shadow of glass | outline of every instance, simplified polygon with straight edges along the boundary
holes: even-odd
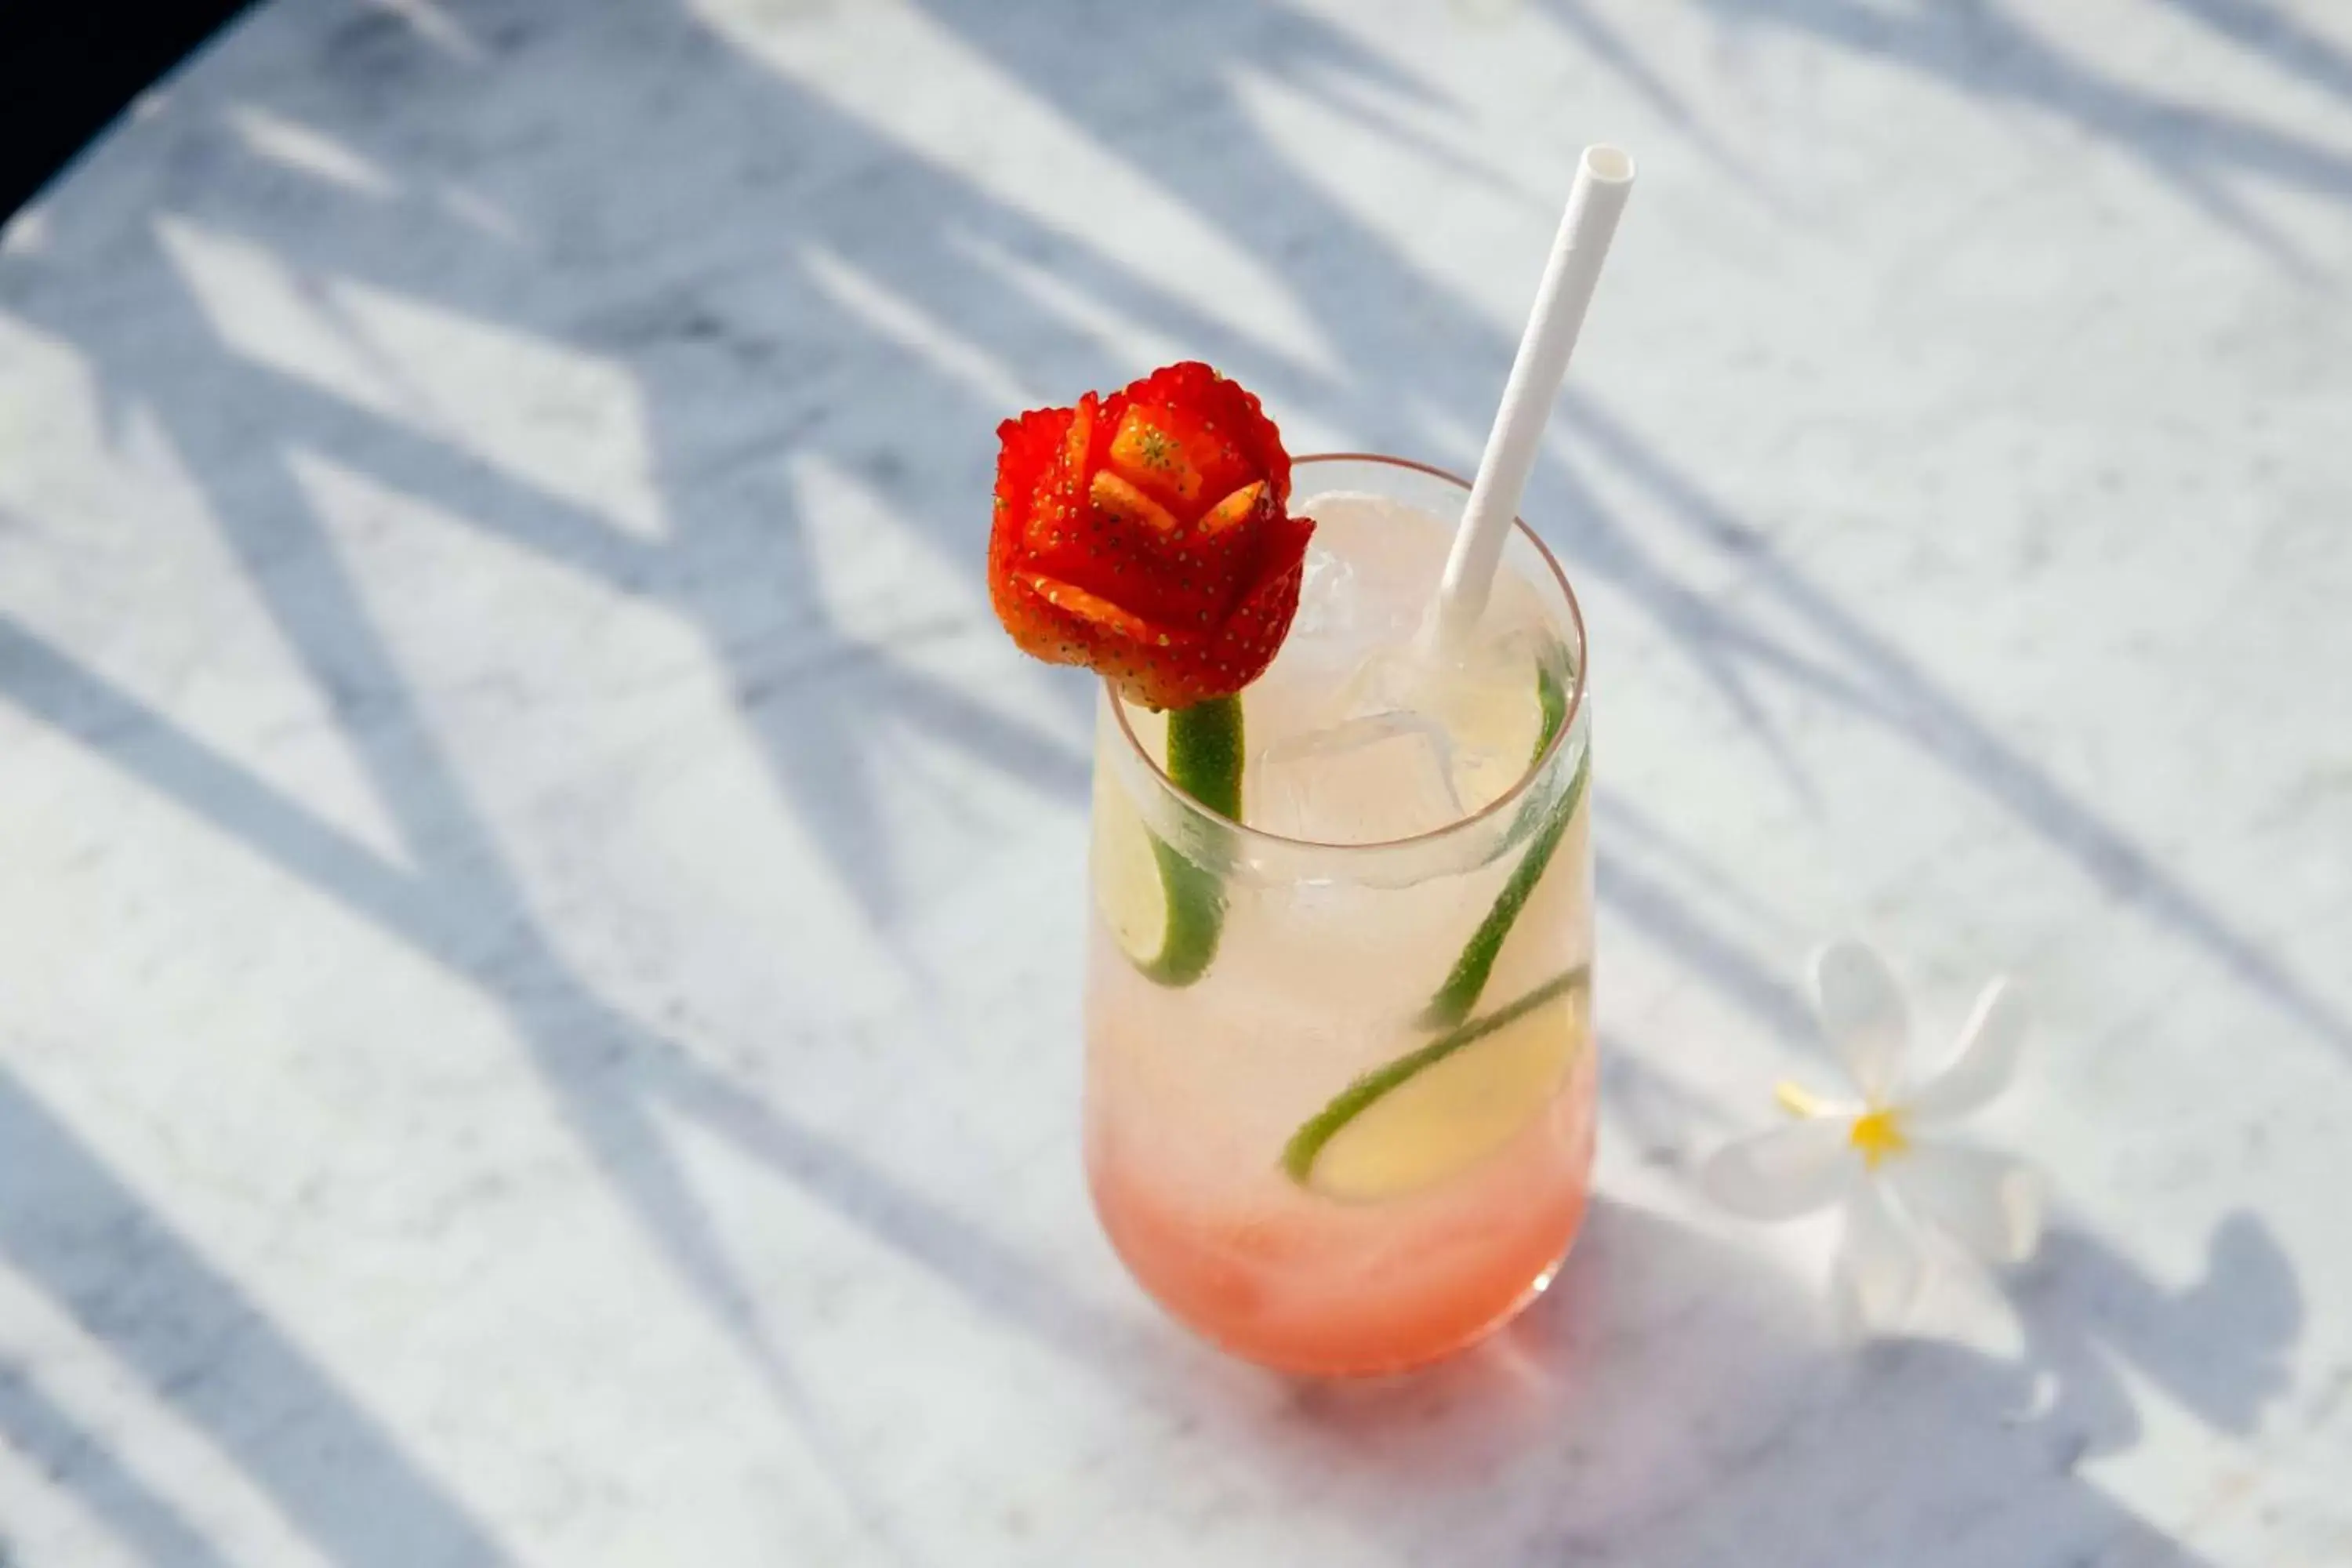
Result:
[[[1737,1436],[1722,1428],[1696,1433],[1687,1416],[1701,1394],[1738,1420],[1760,1418],[1797,1389],[1829,1348],[1810,1301],[1753,1257],[1656,1213],[1596,1196],[1574,1254],[1545,1294],[1514,1322],[1466,1354],[1420,1373],[1359,1383],[1299,1384],[1291,1414],[1295,1438],[1319,1458],[1415,1490],[1483,1492],[1491,1479],[1531,1463],[1548,1485],[1574,1478],[1628,1502],[1627,1488],[1670,1492],[1704,1477],[1707,1447]]]
[[[2127,1363],[2208,1426],[2242,1434],[2284,1386],[2282,1372],[2302,1326],[2294,1272],[2260,1220],[2239,1213],[2215,1229],[2207,1269],[2187,1288],[2168,1292],[2094,1237],[2063,1230],[2012,1291],[2025,1342],[2012,1357],[1918,1338],[1853,1345],[1833,1335],[1814,1299],[1756,1257],[1661,1215],[1603,1199],[1552,1291],[1501,1334],[1462,1357],[1420,1374],[1354,1384],[1295,1384],[1286,1400],[1213,1409],[1210,1431],[1282,1477],[1285,1506],[1300,1500],[1360,1531],[1380,1561],[1746,1566],[1759,1561],[1902,1563],[1908,1568],[2042,1568],[2089,1561],[2193,1566],[2207,1560],[2079,1472],[2084,1459],[2126,1451],[2141,1428],[2116,1367]]]

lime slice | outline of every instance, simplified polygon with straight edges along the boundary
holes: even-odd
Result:
[[[1218,948],[1225,910],[1223,879],[1153,835],[1109,769],[1097,768],[1094,804],[1093,873],[1098,906],[1117,942],[1142,974],[1162,985],[1187,986],[1204,974]],[[1241,707],[1238,699],[1225,697],[1170,712],[1167,723],[1170,778],[1194,798],[1230,817],[1238,817],[1243,759]]]
[[[1158,858],[1159,842],[1147,827],[1129,795],[1109,766],[1096,768],[1092,809],[1091,876],[1099,913],[1120,950],[1140,969],[1156,963],[1164,948],[1168,925],[1168,904]]]
[[[1282,1158],[1292,1179],[1320,1194],[1348,1201],[1377,1201],[1421,1190],[1468,1167],[1499,1149],[1545,1110],[1581,1047],[1585,1033],[1581,1006],[1589,971],[1580,965],[1507,1005],[1359,1079],[1295,1133]]]
[[[1520,912],[1544,874],[1580,803],[1589,778],[1590,754],[1588,751],[1550,816],[1528,841],[1518,866],[1466,944],[1421,1017],[1426,1027],[1445,1028],[1462,1024],[1476,1005],[1501,950]],[[1568,699],[1559,676],[1547,661],[1538,663],[1537,697],[1540,719],[1528,765],[1540,762],[1566,721]]]

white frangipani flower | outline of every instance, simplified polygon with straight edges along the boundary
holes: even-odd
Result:
[[[1822,1032],[1846,1068],[1858,1100],[1829,1100],[1784,1081],[1777,1095],[1800,1121],[1735,1142],[1711,1156],[1700,1173],[1703,1187],[1719,1204],[1748,1217],[1775,1221],[1843,1205],[1844,1226],[1835,1273],[1843,1308],[1860,1325],[1893,1323],[1909,1310],[1926,1279],[1928,1260],[1922,1226],[1940,1233],[1988,1263],[2015,1263],[2030,1255],[2040,1237],[2040,1184],[2021,1163],[1936,1137],[1996,1097],[2014,1077],[2027,1023],[2025,1007],[2007,981],[1996,979],[1983,991],[1949,1062],[1914,1086],[1904,1067],[1909,1041],[1909,1014],[1900,987],[1878,952],[1859,942],[1843,941],[1822,951],[1813,968]]]

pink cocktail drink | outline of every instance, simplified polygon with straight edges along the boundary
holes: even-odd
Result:
[[[1389,458],[1300,459],[1294,511],[1316,521],[1297,620],[1270,670],[1242,692],[1228,744],[1239,750],[1241,795],[1211,805],[1181,787],[1200,734],[1107,689],[1098,733],[1091,877],[1095,906],[1087,977],[1087,1163],[1097,1206],[1111,1242],[1138,1280],[1173,1315],[1232,1352],[1290,1372],[1344,1374],[1402,1369],[1448,1354],[1505,1321],[1549,1282],[1584,1216],[1593,1149],[1589,731],[1581,618],[1556,563],[1525,527],[1515,530],[1475,645],[1437,656],[1419,630],[1464,495],[1458,480]]]

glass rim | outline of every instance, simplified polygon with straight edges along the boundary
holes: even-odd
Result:
[[[1391,853],[1448,839],[1497,819],[1506,809],[1514,806],[1557,760],[1575,732],[1586,693],[1589,659],[1587,632],[1580,601],[1556,555],[1521,516],[1513,515],[1512,528],[1536,552],[1563,596],[1574,638],[1573,686],[1560,723],[1549,744],[1532,760],[1509,788],[1478,809],[1435,828],[1400,838],[1354,842],[1336,842],[1289,837],[1243,823],[1208,805],[1175,782],[1139,740],[1130,722],[1124,700],[1108,680],[1103,683],[1115,721],[1130,755],[1144,765],[1160,786],[1192,812],[1242,838],[1287,849],[1343,856]],[[1439,479],[1467,494],[1472,482],[1444,468],[1381,453],[1342,451],[1308,454],[1292,458],[1293,470],[1318,464],[1355,462],[1406,470]]]

